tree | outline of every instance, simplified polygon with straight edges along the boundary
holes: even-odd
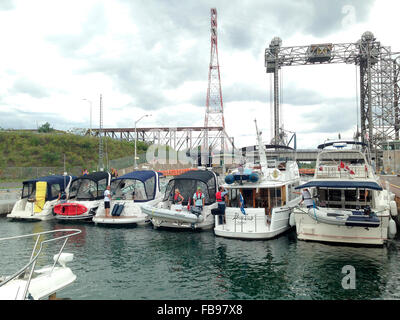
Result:
[[[47,122],[46,123],[42,125],[42,126],[38,128],[38,132],[41,133],[47,133],[55,130],[49,126],[51,125]]]

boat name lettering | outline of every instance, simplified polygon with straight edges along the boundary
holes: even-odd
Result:
[[[254,216],[250,216],[244,215],[240,213],[235,213],[234,218],[233,216],[232,220],[247,220],[252,221],[254,218]]]

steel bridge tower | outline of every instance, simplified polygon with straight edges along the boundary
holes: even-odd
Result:
[[[337,44],[329,43],[304,46],[281,47],[282,42],[278,37],[273,38],[270,45],[265,51],[265,61],[266,73],[274,73],[274,141],[278,142],[284,134],[279,127],[280,120],[279,107],[279,90],[278,71],[283,66],[307,65],[341,63],[354,64],[360,67],[360,114],[361,132],[357,132],[356,137],[361,138],[361,142],[368,142],[372,148],[376,149],[381,147],[383,143],[389,139],[399,139],[399,109],[398,105],[399,89],[399,63],[392,53],[390,47],[381,45],[370,31],[366,31],[362,36],[360,40],[355,43],[347,43]]]
[[[202,162],[208,162],[208,154],[217,151],[223,154],[227,149],[227,141],[233,145],[232,141],[225,132],[225,125],[223,109],[223,102],[221,84],[220,69],[218,55],[218,45],[217,22],[217,12],[216,8],[211,8],[211,42],[210,57],[206,103],[206,110],[204,124],[205,129],[206,127],[203,143]],[[207,129],[212,127],[218,127],[223,129],[215,137],[211,138]]]

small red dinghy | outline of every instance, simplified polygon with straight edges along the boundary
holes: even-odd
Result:
[[[81,215],[89,210],[84,206],[84,205],[76,203],[66,203],[62,204],[59,204],[54,207],[54,213],[58,215],[67,216],[76,216]]]

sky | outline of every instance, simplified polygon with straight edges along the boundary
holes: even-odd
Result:
[[[218,50],[226,132],[235,139],[236,146],[242,147],[256,144],[254,118],[263,134],[263,140],[267,142],[272,138],[271,103],[271,74],[266,73],[264,58],[265,50],[275,36],[282,38],[282,46],[300,46],[318,43],[355,43],[365,31],[371,31],[384,46],[390,46],[393,52],[400,52],[400,39],[396,33],[400,3],[396,0],[247,0],[208,1],[204,0],[112,0],[61,1],[57,0],[0,0],[0,127],[4,129],[35,129],[48,121],[54,129],[69,130],[76,128],[99,128],[100,94],[103,102],[103,128],[134,127],[134,122],[146,114],[152,114],[139,121],[137,127],[203,126],[204,122],[210,55],[210,8],[216,8],[218,16]],[[312,149],[326,140],[337,138],[340,132],[342,138],[352,138],[357,125],[359,114],[357,69],[356,65],[327,64],[316,66],[291,66],[282,68],[280,77],[283,127],[290,132],[296,132],[298,149]]]

